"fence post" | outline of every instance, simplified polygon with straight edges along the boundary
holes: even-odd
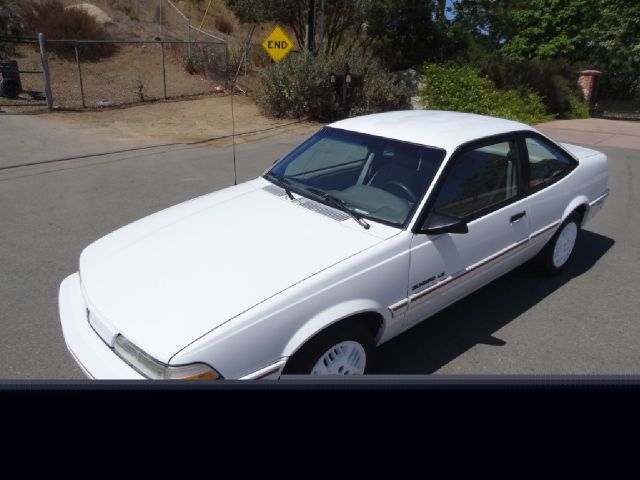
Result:
[[[244,77],[248,76],[247,75],[247,68],[248,52],[249,46],[247,42],[245,43],[244,58]]]
[[[159,28],[160,34],[162,37],[163,31],[163,0],[159,0]]]
[[[46,54],[45,41],[44,35],[39,32],[38,37],[40,51],[40,55],[43,71],[44,82],[47,105],[48,110],[52,112],[53,106],[53,100],[51,92],[50,78],[47,58]]]
[[[187,34],[188,50],[188,57],[191,58],[191,22],[192,21],[188,20]]]
[[[225,87],[229,89],[229,53],[228,38],[225,44]]]
[[[167,97],[166,76],[165,63],[164,44],[161,40],[160,44],[161,50],[161,63],[162,67],[163,83],[163,90],[164,98],[166,101]]]
[[[84,95],[83,84],[81,68],[79,58],[79,54],[77,46],[74,47],[75,51],[76,63],[77,67],[77,71],[79,83],[82,106],[84,109],[85,107],[85,99]]]

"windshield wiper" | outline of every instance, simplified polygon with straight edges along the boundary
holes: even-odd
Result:
[[[360,216],[350,209],[343,200],[328,193],[318,189],[311,187],[305,187],[305,189],[311,193],[319,196],[323,198],[334,206],[347,213],[359,224],[365,229],[369,229],[370,225]]]
[[[287,186],[291,186],[291,182],[285,178],[279,175],[272,172],[273,171],[268,171],[265,175],[272,178],[277,185],[284,189],[287,195],[291,200],[296,200]]]

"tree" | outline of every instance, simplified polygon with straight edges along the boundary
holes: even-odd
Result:
[[[510,14],[513,10],[521,8],[527,4],[527,0],[457,0],[453,5],[453,13],[454,17],[453,26],[458,28],[460,32],[469,32],[477,42],[483,44],[486,48],[497,49],[516,34],[516,27]]]
[[[277,22],[288,27],[293,31],[297,41],[301,48],[305,45],[305,36],[310,0],[224,0],[242,22],[253,23],[270,21]],[[325,53],[334,53],[342,43],[348,30],[353,30],[356,34],[362,25],[362,12],[360,0],[325,0],[325,12],[324,16],[325,22],[324,31],[326,36]],[[316,0],[316,9],[321,1]]]
[[[640,2],[633,0],[459,0],[455,6],[455,25],[464,25],[484,47],[484,52],[478,58],[496,56],[497,49],[506,61],[527,62],[568,60],[575,68],[597,68],[604,72],[601,94],[617,97],[628,97],[634,94],[640,95],[640,82],[637,75],[640,70]]]
[[[384,65],[392,69],[400,69],[416,66],[427,60],[439,58],[444,42],[444,33],[434,21],[434,2],[422,0],[367,0],[363,2],[366,25],[367,42],[382,61]]]
[[[512,9],[508,14],[514,26],[514,33],[503,46],[502,51],[509,58],[516,60],[524,60],[563,57],[576,61],[588,59],[594,45],[594,37],[597,27],[598,9],[594,7],[593,0],[531,0]]]
[[[640,3],[636,0],[600,0],[599,16],[596,27],[594,51],[589,65],[602,70],[605,74],[603,78],[602,94],[625,99],[634,95],[640,100]]]
[[[447,0],[434,0],[435,8],[435,18],[437,21],[441,23],[445,23],[447,19],[445,14],[447,5]]]
[[[326,40],[325,53],[330,54],[334,54],[345,38],[345,34],[351,30],[356,40],[362,29],[365,19],[364,15],[363,2],[358,0],[325,0],[325,12],[324,12]]]

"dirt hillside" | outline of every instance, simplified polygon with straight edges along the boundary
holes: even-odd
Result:
[[[105,133],[125,138],[152,139],[158,143],[185,142],[201,141],[229,136],[232,132],[231,111],[231,99],[229,94],[198,99],[172,102],[163,102],[101,111],[69,112],[55,112],[46,117],[73,125],[80,131]],[[234,96],[234,111],[236,139],[236,143],[240,143],[267,138],[297,134],[310,134],[318,130],[322,125],[315,122],[300,122],[267,118],[261,114],[251,99],[243,96]],[[229,137],[209,143],[215,146],[228,146],[231,141]]]
[[[184,62],[186,46],[178,44],[166,44],[165,51],[166,90],[170,101],[163,101],[162,55],[158,44],[133,45],[120,43],[114,55],[96,62],[80,61],[86,109],[82,109],[78,71],[76,62],[50,54],[49,61],[55,112],[47,117],[74,125],[79,131],[108,133],[119,137],[151,139],[159,143],[199,141],[231,135],[231,101],[223,79],[209,80],[186,72]],[[132,39],[153,40],[157,38],[180,40],[186,39],[186,21],[166,0],[93,0],[89,2],[62,0],[67,7],[80,5],[96,17],[114,39]],[[174,4],[190,19],[192,24],[228,40],[231,72],[235,72],[249,26],[240,24],[221,0],[174,0]],[[234,96],[236,133],[259,132],[239,137],[239,142],[270,136],[313,132],[319,128],[318,124],[271,119],[263,116],[249,97]],[[39,55],[32,45],[18,45],[13,52],[21,70],[40,70]],[[36,93],[44,90],[42,74],[26,74],[22,76],[23,90]],[[257,67],[249,62],[247,78],[242,68],[239,82],[247,86],[257,78]],[[252,42],[258,44],[274,26],[268,23],[257,27]],[[43,112],[42,107],[3,107],[6,112]],[[208,38],[192,30],[192,40]],[[224,50],[212,48],[210,55],[221,55]],[[162,3],[162,34],[160,30],[160,3]],[[115,107],[102,108],[97,105],[105,102]],[[224,145],[229,141],[222,140],[214,143]],[[3,98],[1,103],[13,103]],[[203,16],[209,6],[209,14]]]

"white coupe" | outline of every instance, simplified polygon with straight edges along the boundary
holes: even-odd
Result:
[[[560,271],[569,261],[581,227],[601,208],[608,194],[608,171],[606,155],[583,147],[557,143],[525,124],[480,115],[432,111],[399,111],[345,119],[323,128],[271,167],[262,177],[182,203],[119,229],[87,247],[80,256],[79,270],[62,281],[59,297],[61,323],[68,349],[87,376],[101,379],[274,379],[284,374],[362,374],[370,371],[376,347],[528,260],[548,275]]]

